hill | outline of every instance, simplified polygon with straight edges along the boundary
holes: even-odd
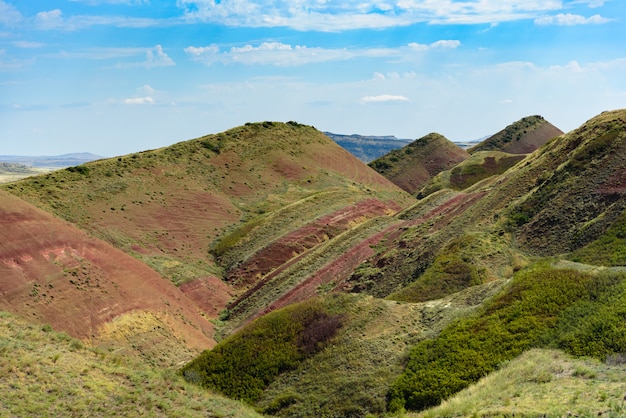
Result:
[[[518,222],[517,208],[529,199],[537,199],[548,191],[552,192],[549,208],[566,218],[579,213],[572,225],[582,226],[594,210],[599,241],[605,236],[617,237],[611,228],[620,227],[612,213],[624,213],[620,182],[613,176],[604,176],[622,164],[624,150],[621,144],[625,111],[617,111],[594,118],[577,130],[562,136],[499,175],[493,175],[461,191],[440,190],[399,213],[395,223],[389,223],[373,254],[343,282],[341,289],[409,303],[413,308],[431,306],[456,306],[444,300],[455,295],[482,305],[474,314],[455,323],[447,310],[427,315],[418,323],[395,317],[396,324],[406,332],[415,332],[406,340],[401,331],[390,331],[400,350],[385,352],[387,370],[394,374],[399,360],[408,355],[410,360],[402,374],[389,386],[390,375],[372,372],[383,380],[375,384],[368,380],[367,356],[374,351],[375,329],[391,329],[388,325],[378,328],[358,323],[348,311],[326,306],[323,316],[339,315],[343,322],[335,332],[325,335],[333,341],[327,347],[326,339],[312,357],[297,358],[296,363],[279,363],[271,370],[279,370],[278,376],[272,373],[260,388],[261,394],[249,399],[275,413],[286,416],[327,406],[331,411],[344,404],[356,416],[405,408],[420,409],[433,405],[491,372],[502,362],[511,360],[532,347],[553,346],[577,355],[591,355],[603,360],[618,355],[626,343],[622,308],[624,278],[618,269],[599,276],[591,271],[577,272],[564,267],[528,263],[538,250],[527,242],[525,224]],[[611,185],[613,206],[600,199],[597,206],[584,213],[572,211],[577,205],[576,188],[562,175],[542,191],[541,173],[558,174],[557,167],[567,167],[579,160],[589,162],[586,173],[593,179],[586,184],[580,178],[571,180],[589,186]],[[236,352],[238,360],[245,358],[237,348],[245,335],[270,335],[259,327],[269,326],[273,317],[267,316],[267,322],[254,322],[222,343],[221,350]],[[351,381],[341,377],[342,365],[333,361],[341,353],[336,361],[347,362],[360,370]],[[333,378],[315,390],[307,376],[319,378],[319,370],[327,370]],[[297,344],[315,323],[304,323],[291,337],[297,354]],[[562,242],[541,247],[543,256],[557,256],[563,252]],[[539,237],[560,225],[556,223],[528,228]],[[594,335],[594,325],[602,316],[612,325]],[[380,387],[387,388],[391,403],[382,407]],[[355,401],[348,388],[360,387],[359,392],[368,394]],[[497,291],[497,296],[491,299],[477,290],[488,288]],[[299,305],[292,305],[289,311],[277,311],[282,315],[297,315]],[[429,371],[418,373],[431,358],[436,360]],[[381,308],[376,320],[390,317],[391,313]],[[451,325],[433,329],[428,326],[443,320]],[[567,249],[584,248],[590,237]],[[362,334],[346,337],[352,327],[357,327]],[[438,376],[451,375],[450,386]],[[280,359],[284,352],[277,347],[273,355]],[[597,338],[598,345],[587,345],[588,338]],[[212,379],[202,381],[209,387],[217,387]],[[333,396],[323,391],[333,387]],[[510,315],[521,315],[516,323]],[[422,391],[424,398],[411,396]],[[362,320],[369,315],[355,315]],[[609,402],[619,402],[613,395]]]
[[[154,365],[171,366],[190,358],[203,348],[214,345],[212,324],[198,314],[192,303],[182,292],[143,263],[101,241],[5,192],[0,190],[0,306],[0,310],[9,311],[34,321],[47,324],[93,346],[109,347],[130,356],[137,356]]]
[[[371,162],[369,166],[409,193],[414,194],[420,189],[433,177],[440,172],[450,168],[467,158],[469,154],[465,151],[441,135],[435,133],[431,133],[413,142],[398,150],[393,151]]]
[[[68,221],[141,261],[165,277],[195,303],[189,304],[207,317],[216,319],[229,301],[236,301],[243,320],[266,307],[266,301],[242,311],[241,300],[249,304],[248,291],[260,295],[259,289],[280,271],[278,267],[296,264],[306,255],[334,238],[374,218],[387,217],[405,207],[413,199],[315,129],[292,122],[288,124],[265,122],[246,125],[226,132],[180,143],[161,149],[93,162],[6,185],[5,189]],[[337,257],[342,254],[331,249],[325,257]],[[298,283],[285,284],[285,292]]]
[[[405,139],[400,139],[393,136],[364,136],[355,134],[349,135],[344,135],[327,132],[323,132],[325,134],[362,161],[367,163],[388,153],[393,150],[400,148],[411,142],[411,140]]]
[[[600,114],[572,132],[558,136],[530,154],[516,156],[500,151],[480,151],[449,168],[455,179],[417,201],[311,127],[292,122],[252,124],[160,149],[91,163],[6,185],[2,188],[102,238],[170,280],[159,279],[184,294],[190,307],[213,321],[219,343],[182,367],[184,379],[249,403],[265,413],[280,416],[363,416],[423,410],[435,406],[535,349],[548,349],[574,356],[588,356],[608,364],[622,364],[626,345],[625,174],[626,109]],[[566,415],[571,404],[581,411],[620,407],[617,384],[596,403],[579,396],[567,405],[539,405],[527,413]],[[450,142],[432,134],[404,155],[420,154],[420,147],[438,151]],[[591,388],[607,387],[600,366],[587,379]],[[539,400],[544,381],[524,387]],[[32,241],[49,239],[34,233]]]
[[[480,151],[501,151],[513,154],[525,154],[530,153],[539,148],[551,139],[562,134],[562,131],[544,119],[542,116],[536,115],[523,118],[484,140],[478,144],[468,149],[470,154]]]

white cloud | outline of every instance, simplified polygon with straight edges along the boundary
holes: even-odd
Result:
[[[220,49],[217,45],[209,45],[211,46],[203,47],[196,47],[190,46],[184,49],[185,52],[193,56],[199,57],[200,56],[207,54],[215,54],[219,53]]]
[[[440,40],[430,44],[426,44],[412,43],[408,44],[408,47],[414,50],[422,51],[426,51],[430,49],[454,49],[460,46],[461,42],[457,40]]]
[[[156,90],[149,85],[147,84],[145,84],[145,85],[138,89],[139,90],[137,91],[144,92],[147,94],[152,94],[156,92]]]
[[[163,50],[161,45],[158,45],[151,49],[146,52],[146,60],[145,65],[148,67],[173,66],[176,64]]]
[[[590,8],[598,8],[603,6],[606,1],[607,0],[578,0],[573,2],[575,4],[579,3],[585,4]]]
[[[48,11],[44,11],[37,13],[34,17],[26,19],[19,19],[38,30],[53,30],[74,31],[83,29],[94,26],[114,26],[119,27],[142,28],[170,25],[181,23],[180,19],[158,19],[135,17],[119,16],[97,15],[73,15],[66,18],[60,8]],[[0,0],[0,12],[2,12],[2,4]],[[0,13],[0,25],[3,19]]]
[[[62,15],[62,11],[59,9],[53,9],[55,10],[41,12],[37,13],[34,19],[36,27],[39,29],[45,30],[56,29],[61,27],[65,24]]]
[[[459,47],[461,44],[461,42],[457,40],[440,40],[430,44],[431,48],[448,48],[453,49]]]
[[[461,45],[460,41],[454,40],[440,40],[427,45],[423,44],[413,43],[398,48],[367,48],[357,49],[309,47],[300,45],[294,46],[278,42],[265,42],[255,46],[249,44],[241,47],[234,47],[222,52],[217,44],[204,47],[189,46],[183,50],[194,59],[209,64],[219,63],[228,64],[237,63],[254,65],[296,66],[315,63],[350,60],[356,58],[408,58],[414,55],[414,51],[427,51],[431,49],[453,49]]]
[[[176,66],[175,62],[164,52],[161,45],[156,45],[155,47],[148,49],[141,49],[141,51],[145,51],[145,60],[142,62],[118,63],[117,68],[134,68],[139,67],[152,68],[159,67]]]
[[[13,6],[4,2],[4,1],[0,0],[0,25],[13,26],[17,25],[21,22],[23,18],[20,12]]]
[[[612,19],[605,18],[597,14],[590,17],[585,17],[581,15],[571,14],[558,14],[554,16],[545,16],[535,19],[535,24],[540,25],[548,25],[569,26],[591,24],[604,24],[612,21]]]
[[[123,100],[124,105],[125,104],[133,104],[131,105],[137,104],[141,105],[146,104],[154,104],[155,100],[150,96],[146,96],[144,97],[128,98]]]
[[[301,30],[336,31],[359,28],[381,28],[408,25],[421,22],[438,23],[460,23],[464,24],[489,23],[534,18],[543,12],[563,10],[562,0],[510,0],[506,1],[492,0],[412,0],[364,2],[360,0],[301,0],[297,2],[285,0],[276,0],[269,2],[258,0],[179,0],[178,5],[183,9],[185,18],[192,21],[216,22],[232,26],[263,27],[283,26]]]
[[[408,102],[409,100],[407,97],[399,95],[395,95],[383,94],[385,95],[370,96],[366,96],[361,99],[361,102],[366,103],[370,103],[391,102]]]

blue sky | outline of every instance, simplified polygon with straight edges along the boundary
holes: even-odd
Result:
[[[626,2],[622,0],[381,0],[366,1],[306,0],[175,0],[0,0],[0,155],[53,155],[72,152],[90,152],[109,157],[156,148],[255,121],[296,121],[339,134],[388,135],[412,139],[437,131],[455,142],[484,137],[527,115],[539,114],[567,132],[602,111],[626,107]]]

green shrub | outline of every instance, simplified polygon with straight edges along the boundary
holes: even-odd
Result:
[[[435,340],[425,340],[412,349],[405,371],[392,386],[389,395],[389,407],[393,412],[404,409],[421,410],[435,405],[496,369],[501,363],[512,359],[531,347],[555,345],[574,354],[603,357],[626,350],[626,292],[623,276],[598,276],[573,270],[555,270],[545,266],[518,274],[508,289],[487,304],[478,316],[461,320],[445,329]]]
[[[305,359],[323,348],[328,341],[333,338],[342,324],[342,316],[330,315],[316,298],[308,301],[273,312],[258,319],[238,333],[225,340],[210,351],[206,351],[185,366],[181,371],[186,380],[220,392],[232,398],[253,402],[259,399],[264,389],[281,373],[294,368]]]
[[[86,175],[89,174],[89,170],[90,171],[88,167],[83,165],[79,165],[81,166],[77,166],[67,167],[66,170],[70,172],[74,172],[78,173],[82,175]]]

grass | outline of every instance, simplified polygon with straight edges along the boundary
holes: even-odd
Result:
[[[408,414],[408,417],[432,418],[439,417],[554,417],[572,416],[585,417],[599,416],[616,418],[626,416],[626,402],[624,398],[626,391],[626,370],[623,364],[607,364],[594,359],[586,358],[578,359],[559,350],[541,349],[531,349],[515,359],[505,363],[498,370],[444,402],[438,407],[430,409],[419,414]]]
[[[158,370],[149,368],[126,357],[85,347],[83,343],[64,334],[53,331],[49,325],[34,325],[7,313],[0,312],[0,391],[2,398],[0,405],[0,416],[91,416],[95,417],[124,416],[174,417],[255,417],[259,415],[241,403],[208,392],[186,382],[172,370]]]
[[[412,350],[405,370],[390,390],[390,410],[399,411],[404,409],[421,410],[434,406],[495,370],[503,362],[511,360],[532,347],[552,346],[563,349],[578,355],[593,356],[601,359],[626,351],[626,281],[623,274],[615,273],[592,274],[575,270],[554,269],[542,263],[516,275],[509,287],[487,304],[479,315],[459,321],[442,331],[438,338],[417,344]]]
[[[607,266],[626,266],[626,212],[624,212],[610,228],[601,237],[582,248],[574,252],[569,258],[573,261],[589,264]]]

